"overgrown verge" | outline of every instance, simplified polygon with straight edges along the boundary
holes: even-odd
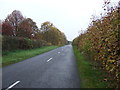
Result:
[[[26,50],[18,50],[12,51],[4,52],[4,54],[2,58],[2,65],[3,67],[11,64],[16,63],[18,62],[32,57],[43,53],[54,49],[59,47],[57,46],[45,46],[43,47],[34,49]]]
[[[99,69],[95,68],[94,67],[95,63],[94,63],[89,60],[88,59],[90,58],[86,58],[86,57],[83,53],[78,50],[76,46],[73,46],[75,57],[76,55],[77,64],[80,78],[81,82],[80,84],[81,88],[106,88],[108,86],[108,82],[107,84],[106,81],[103,80],[105,75],[105,73],[101,72]]]

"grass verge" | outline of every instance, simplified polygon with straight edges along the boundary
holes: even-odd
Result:
[[[44,46],[46,47],[37,48],[37,49],[23,50],[18,50],[4,53],[7,55],[3,55],[2,58],[2,67],[15,63],[17,63],[18,62],[32,57],[43,53],[54,49],[59,47],[57,46]]]
[[[82,88],[106,88],[108,84],[106,83],[108,82],[103,81],[104,79],[104,73],[98,69],[95,69],[94,67],[94,63],[88,60],[87,59],[82,53],[80,53],[76,46],[73,46],[75,57],[76,55],[77,64],[80,77],[81,84],[80,82],[81,89]]]

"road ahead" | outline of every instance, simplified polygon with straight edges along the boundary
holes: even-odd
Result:
[[[18,63],[10,65],[11,66],[4,67],[2,73],[3,71],[3,88],[79,88],[80,85],[79,78],[77,70],[75,57],[73,53],[73,50],[71,45],[66,45],[62,47],[61,47],[43,54],[33,57],[29,59],[27,59]]]

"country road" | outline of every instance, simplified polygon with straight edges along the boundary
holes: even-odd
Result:
[[[3,78],[2,76],[3,82],[3,88],[9,89],[10,88],[80,88],[80,83],[78,74],[77,69],[75,57],[73,53],[72,45],[65,45],[65,46],[58,48],[43,54],[25,60],[5,67],[2,70]]]

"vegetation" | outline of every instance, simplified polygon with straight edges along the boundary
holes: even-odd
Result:
[[[2,58],[3,62],[2,60],[2,66],[10,65],[11,64],[24,60],[29,58],[43,53],[54,49],[59,47],[57,46],[44,46],[46,47],[37,48],[37,49],[23,50],[18,50],[12,51],[6,52],[8,51],[4,52],[4,54]]]
[[[115,88],[120,88],[120,7],[117,6],[113,7],[109,7],[109,3],[111,2],[105,2],[105,8],[104,6],[105,13],[103,17],[102,15],[100,19],[97,19],[93,18],[92,22],[89,27],[88,27],[86,32],[83,33],[78,37],[74,39],[73,43],[80,51],[81,52],[85,54],[85,55],[89,57],[89,60],[93,60],[93,62],[99,63],[95,65],[95,68],[99,68],[100,73],[102,71],[103,71],[107,73],[103,80],[104,81],[105,79],[106,83],[109,82],[109,83],[108,87]]]
[[[59,46],[67,44],[67,40],[66,37],[63,32],[62,32],[58,29],[51,23],[47,21],[47,22],[42,23],[41,28],[39,29],[36,24],[31,18],[27,18],[23,17],[22,13],[20,11],[16,10],[14,10],[10,15],[9,14],[3,22],[2,20],[2,32],[1,30],[2,34],[0,38],[2,38],[2,55],[3,57],[2,62],[3,66],[5,66],[14,63],[18,62],[31,57],[42,53],[53,49],[58,47]]]
[[[9,14],[3,22],[2,20],[2,36],[3,40],[2,43],[3,41],[2,48],[3,52],[6,51],[10,51],[18,49],[29,49],[38,48],[43,46],[56,45],[60,46],[66,44],[67,44],[67,40],[66,37],[63,32],[62,32],[58,29],[51,23],[47,21],[47,22],[42,23],[41,28],[39,29],[36,24],[31,18],[27,18],[23,17],[22,13],[20,11],[16,10],[14,10],[10,15]]]
[[[2,44],[3,45],[2,48],[4,54],[4,51],[12,51],[18,49],[29,49],[38,48],[44,46],[48,46],[47,42],[43,40],[33,40],[28,38],[18,37],[4,36],[2,36],[2,41],[3,39]]]
[[[64,33],[60,32],[60,30],[56,28],[53,24],[47,21],[47,22],[42,23],[41,28],[42,33],[43,37],[43,41],[44,40],[50,43],[50,44],[57,45],[63,45],[67,43],[66,36],[65,37]],[[49,36],[49,37],[48,38],[48,36]]]
[[[96,63],[94,63],[89,60],[86,60],[89,58],[86,58],[84,54],[80,53],[76,46],[73,46],[75,57],[76,55],[77,64],[80,77],[81,84],[80,82],[81,89],[82,88],[106,88],[107,84],[104,80],[103,82],[104,77],[103,79],[104,74],[103,73],[98,70],[100,69],[95,69],[94,66]]]

